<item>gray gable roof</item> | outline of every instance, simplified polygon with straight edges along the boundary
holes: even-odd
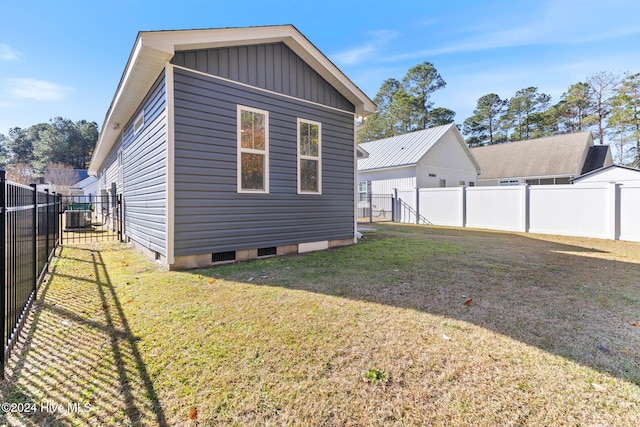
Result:
[[[358,159],[358,170],[360,171],[410,166],[415,166],[438,141],[448,132],[453,132],[458,140],[468,152],[468,148],[457,128],[454,124],[448,124],[420,131],[416,131],[401,135],[360,144],[360,147],[370,154],[368,158],[362,158]],[[479,166],[469,151],[469,157],[478,170]]]
[[[581,132],[577,133],[557,135],[549,137],[472,148],[471,151],[482,168],[482,172],[478,179],[520,178],[526,177],[579,176],[582,172],[589,148],[594,146],[591,132]]]
[[[585,174],[600,168],[607,166],[607,157],[609,153],[609,145],[595,145],[589,149],[581,174]]]

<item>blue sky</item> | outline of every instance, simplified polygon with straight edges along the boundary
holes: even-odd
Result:
[[[510,98],[519,89],[534,85],[542,92],[551,94],[555,103],[571,84],[584,80],[592,73],[606,71],[620,74],[640,72],[640,1],[634,0],[489,0],[440,0],[376,2],[236,1],[60,0],[3,0],[0,5],[0,133],[7,134],[9,127],[27,127],[60,116],[74,120],[94,120],[101,126],[138,32],[144,30],[181,29],[293,24],[372,99],[384,80],[392,77],[400,80],[409,68],[424,61],[432,62],[448,85],[433,96],[436,105],[456,110],[456,124],[472,114],[478,98],[488,93],[496,93],[503,98]]]

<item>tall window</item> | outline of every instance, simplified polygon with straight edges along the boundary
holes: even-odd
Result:
[[[298,193],[310,193],[321,194],[321,123],[309,121],[298,118]]]
[[[358,191],[359,197],[358,199],[360,202],[364,202],[368,200],[367,197],[367,192],[368,182],[366,181],[359,181],[358,184]]]
[[[269,121],[268,112],[238,105],[238,192],[250,192],[267,193],[269,189],[268,171],[269,167],[268,143],[269,137]]]

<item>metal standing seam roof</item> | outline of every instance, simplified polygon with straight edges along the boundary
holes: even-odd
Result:
[[[416,131],[401,135],[360,144],[361,147],[369,153],[369,157],[358,159],[358,170],[361,171],[406,166],[411,166],[416,165],[429,150],[438,141],[455,125],[453,124],[449,124],[419,131]]]
[[[589,147],[594,146],[590,131],[570,134],[565,134],[548,137],[487,146],[472,148],[471,151],[483,170],[478,179],[489,179],[554,176],[577,176],[581,174]]]

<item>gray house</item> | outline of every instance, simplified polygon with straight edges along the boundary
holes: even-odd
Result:
[[[376,111],[374,103],[292,25],[263,27],[145,32],[139,33],[106,117],[88,171],[99,178],[100,193],[122,194],[125,237],[128,241],[170,269],[201,267],[219,262],[324,249],[354,243],[356,233],[355,210],[356,149],[355,142],[355,117]]]
[[[471,152],[479,164],[482,171],[478,179],[478,186],[504,186],[525,184],[540,185],[569,184],[572,179],[596,169],[604,167],[612,164],[611,148],[607,145],[594,145],[591,131],[567,134],[563,134],[540,138],[472,148]]]

